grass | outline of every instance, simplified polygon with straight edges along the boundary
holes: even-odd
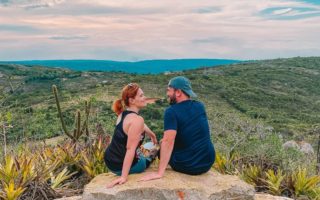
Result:
[[[97,124],[101,124],[106,133],[112,134],[116,117],[111,108],[112,102],[118,97],[122,87],[130,82],[137,82],[142,88],[147,96],[151,98],[160,98],[161,100],[147,106],[141,113],[149,127],[157,134],[158,139],[162,138],[163,124],[163,113],[168,104],[165,100],[166,87],[169,80],[174,76],[183,75],[190,79],[194,90],[199,96],[198,100],[205,103],[213,141],[217,151],[222,155],[226,155],[226,159],[221,158],[220,169],[234,170],[235,165],[259,164],[264,166],[280,168],[285,173],[302,167],[314,175],[315,155],[306,156],[294,150],[286,151],[281,147],[284,142],[291,139],[302,138],[316,147],[320,126],[320,57],[297,58],[255,61],[224,66],[186,71],[170,74],[146,75],[100,72],[79,72],[57,68],[48,68],[32,66],[12,65],[0,65],[0,123],[10,123],[5,120],[8,112],[13,116],[10,122],[13,126],[7,133],[10,148],[23,149],[23,145],[28,141],[35,142],[63,135],[54,98],[51,89],[51,85],[58,85],[61,107],[68,130],[74,129],[75,113],[77,109],[82,109],[85,100],[90,100],[92,104],[89,122],[89,130],[95,130]],[[279,181],[270,175],[270,185],[274,193],[279,193]]]
[[[0,65],[0,71],[2,75],[0,79],[1,85],[0,99],[2,112],[9,111],[13,114],[15,127],[11,134],[19,137],[23,131],[33,135],[35,128],[39,135],[44,135],[44,138],[59,134],[59,125],[56,119],[55,107],[51,90],[51,85],[56,84],[61,92],[61,96],[67,115],[73,116],[72,110],[85,99],[93,98],[97,103],[95,107],[99,111],[105,103],[110,106],[112,101],[119,96],[122,86],[129,82],[136,82],[140,84],[148,97],[155,98],[165,98],[165,91],[168,80],[172,77],[178,75],[186,75],[192,82],[194,90],[199,96],[199,100],[205,102],[210,120],[216,127],[211,129],[219,135],[221,130],[216,130],[223,125],[222,116],[227,115],[233,115],[242,120],[259,121],[274,128],[274,130],[289,138],[301,135],[311,141],[315,138],[310,133],[315,125],[320,123],[319,113],[320,109],[320,58],[316,57],[304,58],[299,58],[280,59],[250,62],[212,68],[207,68],[176,73],[168,75],[161,74],[157,75],[143,75],[119,73],[95,72],[79,72],[56,68],[48,68],[17,65]],[[45,121],[49,121],[55,129],[45,125]],[[28,124],[32,121],[31,127],[22,127]],[[39,126],[44,123],[44,128],[34,126]],[[9,91],[11,83],[13,91]]]

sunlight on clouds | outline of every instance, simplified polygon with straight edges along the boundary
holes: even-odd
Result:
[[[274,19],[283,20],[287,20],[304,19],[312,17],[320,17],[320,8],[299,7],[289,8],[280,8],[274,7],[276,8],[268,8],[262,11],[261,13],[263,17]]]
[[[284,9],[274,10],[272,13],[272,14],[277,15],[281,15],[286,14],[292,11],[294,9],[290,8],[286,8]]]
[[[316,3],[316,1],[308,0],[310,1],[287,1],[287,3],[280,6],[281,5],[273,5],[275,6],[270,5],[262,10],[260,11],[260,15],[265,18],[269,19],[282,20],[301,20],[309,18],[320,17],[320,2]]]
[[[312,51],[320,54],[319,40],[320,30],[320,9],[319,5],[293,0],[284,1],[272,0],[216,1],[206,0],[202,1],[182,0],[173,1],[169,0],[158,1],[154,0],[94,0],[90,1],[80,0],[20,0],[0,0],[0,45],[7,48],[0,49],[0,60],[9,58],[21,59],[74,58],[111,59],[126,60],[135,59],[186,58],[191,57],[214,58],[251,59],[278,57],[279,55],[296,56],[307,54]],[[35,54],[27,53],[27,49],[32,49]]]

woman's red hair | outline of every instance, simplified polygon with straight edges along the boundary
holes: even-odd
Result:
[[[139,88],[140,88],[138,84],[134,83],[129,83],[129,84],[123,87],[121,95],[121,99],[116,100],[113,104],[112,106],[112,110],[118,115],[119,115],[126,109],[124,108],[129,106],[129,98],[133,98],[137,95]]]

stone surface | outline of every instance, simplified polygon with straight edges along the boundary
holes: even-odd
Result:
[[[303,141],[297,142],[293,140],[291,140],[286,142],[281,146],[285,149],[294,148],[298,150],[307,155],[311,155],[315,153],[314,152],[312,145],[308,143]]]
[[[82,200],[82,196],[74,196],[70,197],[66,197],[57,199],[54,200]]]
[[[155,180],[144,182],[137,182],[146,173],[138,174],[134,174],[129,176],[128,182],[122,185],[118,185],[113,188],[107,189],[105,186],[117,177],[110,173],[100,175],[96,177],[87,185],[85,187],[82,200],[106,200],[110,199],[115,200],[124,200],[128,199],[133,200],[149,199],[158,200],[172,199],[195,200],[197,199],[202,200],[210,199],[215,200],[221,199],[244,200],[254,200],[255,191],[253,187],[240,180],[237,176],[223,175],[213,171],[197,176],[192,176],[172,171],[171,169],[168,169],[162,179]]]
[[[255,200],[293,200],[293,199],[285,197],[279,196],[273,196],[269,194],[259,193],[258,192],[255,196]]]
[[[312,145],[306,142],[302,142],[298,145],[300,146],[300,151],[304,153],[305,154],[310,154],[308,155],[314,154],[314,151]]]
[[[286,142],[281,146],[285,149],[292,148],[299,149],[300,148],[298,144],[296,144],[298,143],[293,140],[291,140]]]

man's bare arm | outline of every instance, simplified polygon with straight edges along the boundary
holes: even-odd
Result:
[[[166,168],[168,164],[171,157],[172,151],[173,151],[174,143],[176,135],[176,130],[168,130],[164,132],[164,137],[163,137],[160,149],[160,160],[159,167],[158,171],[159,175],[163,176]]]

